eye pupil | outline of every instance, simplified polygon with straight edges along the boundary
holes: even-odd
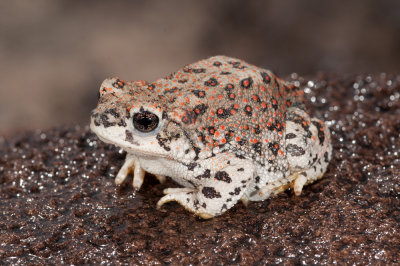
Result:
[[[135,128],[136,129],[141,132],[150,132],[157,128],[159,121],[159,120],[158,116],[152,113],[147,111],[142,111],[144,112],[135,113],[133,116],[133,124]]]

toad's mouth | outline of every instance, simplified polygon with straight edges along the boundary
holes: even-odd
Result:
[[[94,125],[93,121],[91,121],[90,128],[92,132],[96,134],[99,139],[105,143],[110,144],[122,149],[128,153],[136,155],[140,157],[158,158],[162,157],[165,158],[169,158],[170,156],[158,152],[154,152],[145,148],[137,141],[133,137],[133,136],[128,134],[129,137],[125,136],[126,137],[113,137],[109,135],[104,133],[106,131],[99,127]]]

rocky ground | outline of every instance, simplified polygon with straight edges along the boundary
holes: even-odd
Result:
[[[332,134],[334,153],[327,172],[322,180],[305,188],[301,196],[295,197],[291,190],[267,201],[250,203],[248,207],[238,204],[223,215],[210,220],[201,220],[174,203],[166,204],[160,211],[154,207],[163,189],[174,184],[159,184],[153,176],[148,176],[142,189],[135,193],[127,180],[120,188],[114,185],[113,179],[123,162],[124,153],[100,141],[89,131],[87,126],[60,127],[44,131],[31,131],[0,139],[0,264],[94,264],[105,263],[166,264],[269,264],[273,263],[302,264],[400,264],[400,76],[385,74],[349,76],[321,74],[306,80],[293,74],[290,78],[304,89],[310,111],[314,115],[328,121]]]

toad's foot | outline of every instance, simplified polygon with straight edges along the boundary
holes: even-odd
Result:
[[[294,180],[293,185],[293,189],[296,196],[300,196],[301,193],[304,185],[305,185],[307,181],[307,177],[303,174],[298,174],[297,178]]]
[[[264,186],[258,190],[257,195],[254,196],[250,199],[255,200],[266,199],[281,193],[291,187],[292,187],[296,196],[300,196],[303,186],[306,184],[307,180],[306,173],[303,172],[301,173],[296,172],[285,178]]]
[[[133,175],[133,185],[134,189],[139,190],[142,185],[144,180],[145,172],[141,167],[139,162],[136,157],[131,155],[127,154],[125,161],[123,165],[119,171],[115,179],[115,183],[118,185],[122,184],[122,183],[130,173],[131,174]]]
[[[155,175],[155,176],[157,179],[161,184],[165,183],[166,179],[167,178],[163,175]]]
[[[196,190],[195,188],[167,188],[163,190],[164,195],[165,194],[169,194],[183,192],[192,192]]]
[[[177,202],[188,210],[194,213],[200,217],[204,219],[210,219],[216,215],[210,213],[204,208],[204,204],[200,207],[200,201],[197,199],[198,193],[195,192],[193,188],[170,188],[164,190],[165,196],[160,199],[157,203],[157,208],[161,208],[162,205],[168,202],[173,201]]]

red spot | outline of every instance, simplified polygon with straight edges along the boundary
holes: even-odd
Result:
[[[241,139],[238,135],[235,139],[238,143]]]
[[[262,102],[261,105],[262,108],[266,108],[267,106],[266,102]]]
[[[215,137],[219,137],[220,135],[219,131],[216,131],[214,134]]]
[[[224,143],[222,144],[226,143],[226,139],[224,138],[222,138],[221,141],[221,143]]]
[[[250,84],[249,80],[247,79],[243,81],[243,85],[244,87],[248,87]]]
[[[225,125],[221,125],[220,128],[221,130],[225,130]]]

